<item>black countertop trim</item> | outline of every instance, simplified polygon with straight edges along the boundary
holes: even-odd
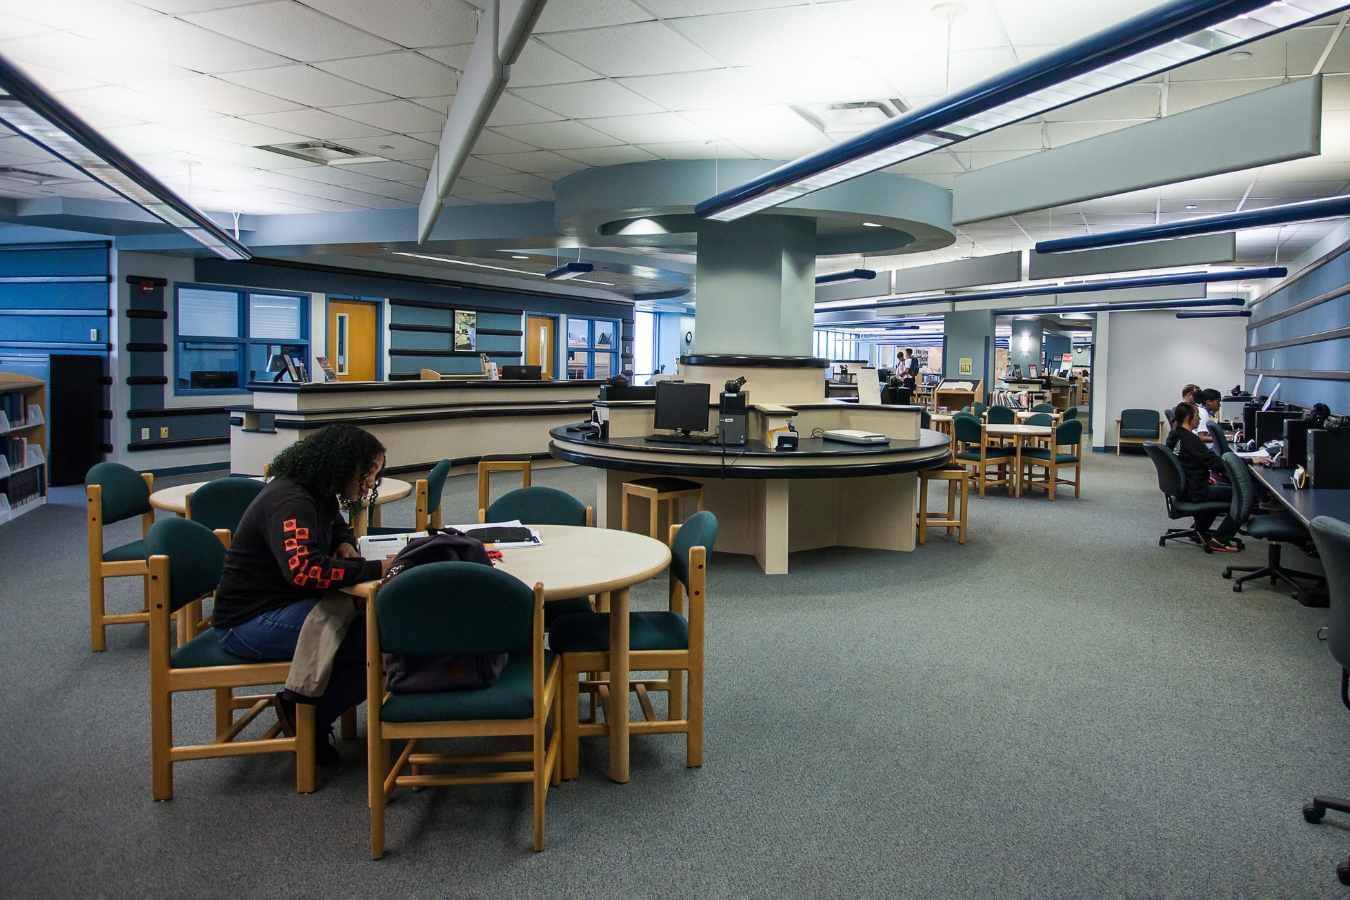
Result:
[[[492,380],[485,379],[469,381],[442,380],[383,382],[320,382],[316,383],[268,382],[250,382],[245,388],[251,393],[328,393],[335,392],[354,393],[386,390],[405,391],[443,389],[461,389],[477,388],[500,389],[528,385],[533,389],[557,389],[580,386],[598,388],[606,382],[599,380]]]
[[[381,416],[340,417],[325,419],[303,420],[278,418],[274,420],[274,429],[305,430],[320,428],[333,424],[374,425],[388,425],[427,421],[440,421],[462,419],[554,416],[589,412],[590,404],[578,402],[575,407],[511,409],[459,410],[430,413],[421,413]]]
[[[127,451],[142,451],[213,445],[230,444],[230,437],[226,436],[215,437],[184,439],[178,440],[168,439],[156,441],[128,443]]]
[[[127,352],[167,353],[168,348],[167,344],[163,343],[139,342],[130,342],[125,345]]]
[[[440,403],[354,408],[334,407],[303,410],[273,410],[241,405],[221,408],[221,411],[268,414],[285,416],[312,415],[339,415],[352,412],[372,414],[387,413],[395,414],[422,411],[450,411],[463,408],[517,408],[525,404],[535,408],[549,404],[556,406],[568,406],[592,403],[586,400],[558,400],[542,399],[519,401],[473,401],[449,403]]]
[[[682,365],[763,368],[816,368],[823,369],[828,367],[829,361],[823,358],[799,356],[773,356],[722,354],[698,354],[680,357]]]
[[[163,310],[150,310],[142,309],[128,308],[124,311],[128,319],[138,319],[166,320],[168,316],[167,312]]]
[[[143,386],[168,385],[168,380],[167,376],[128,376],[125,380],[127,385],[132,386]]]
[[[224,414],[230,411],[231,407],[177,407],[173,408],[160,408],[128,409],[126,414],[129,419],[144,418],[154,418]]]

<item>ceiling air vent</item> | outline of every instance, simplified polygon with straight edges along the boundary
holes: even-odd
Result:
[[[898,99],[876,100],[835,103],[809,104],[790,107],[800,115],[825,134],[844,134],[861,132],[879,125],[908,111],[906,105]]]
[[[357,163],[382,162],[384,158],[326,141],[305,141],[291,143],[260,146],[256,148],[307,161],[327,165],[340,165]]]

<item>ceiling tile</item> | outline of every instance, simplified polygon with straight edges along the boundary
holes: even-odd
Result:
[[[1017,45],[1033,43],[1067,43],[1098,31],[1136,15],[1155,4],[1149,0],[1094,0],[1090,4],[1068,0],[993,0],[1010,39]]]
[[[461,167],[461,176],[472,178],[482,175],[493,175],[512,174],[520,171],[520,169],[488,161],[476,156],[470,156]],[[547,156],[554,156],[552,153]]]
[[[536,201],[547,202],[551,202],[555,199],[551,189],[546,191],[522,191],[522,195]]]
[[[74,107],[97,110],[141,121],[167,121],[186,122],[217,117],[215,114],[203,109],[171,101],[118,85],[111,85],[84,90],[63,92],[59,96],[62,101]]]
[[[543,38],[545,43],[572,59],[607,76],[613,77],[647,75],[715,68],[720,64],[688,40],[659,21],[586,31],[549,35]],[[635,48],[641,48],[641,52],[634,52]]]
[[[674,113],[664,112],[655,114],[589,119],[587,124],[626,143],[637,144],[696,141],[706,142],[717,137],[713,133]]]
[[[393,160],[408,162],[423,162],[431,160],[437,151],[434,145],[399,134],[390,134],[372,137],[348,139],[345,144],[352,148]]]
[[[382,129],[331,114],[320,110],[306,109],[264,114],[246,117],[251,121],[317,139],[339,141],[350,138],[376,135],[382,133]]]
[[[289,0],[245,6],[183,16],[186,20],[211,30],[299,61],[317,61],[385,52],[395,50],[397,46]]]
[[[330,112],[398,133],[411,133],[428,131],[443,127],[446,116],[405,100],[389,100],[375,103],[330,108]]]
[[[529,190],[538,191],[551,190],[552,183],[535,175],[522,173],[518,174],[493,176],[477,176],[476,183],[485,185],[490,188],[512,191],[524,191]]]
[[[774,160],[792,160],[809,153],[824,149],[834,145],[824,134],[763,138],[743,138],[736,141],[736,145],[759,158]]]
[[[46,33],[50,30],[47,26],[25,19],[18,18],[8,14],[0,14],[0,41],[38,35]]]
[[[453,69],[411,51],[400,51],[393,53],[330,61],[317,64],[317,68],[398,97],[432,97],[454,94],[457,88],[458,73]]]
[[[365,0],[306,0],[308,5],[354,26],[405,47],[422,47],[446,45],[464,42],[472,43],[476,33],[477,17],[472,6],[453,0],[381,0],[377,4]]]
[[[401,201],[405,203],[415,204],[419,202],[423,194],[423,188],[419,186],[412,186],[390,181],[383,181],[360,186],[356,190],[387,198]]]
[[[912,102],[916,96],[941,96],[947,93],[945,53],[915,53],[874,57],[868,60],[891,85]],[[952,53],[951,90],[957,91],[1000,73],[1014,64],[1005,48],[991,49],[956,52]]]
[[[311,165],[297,168],[287,171],[287,176],[337,185],[350,186],[365,184],[380,180],[374,176],[358,172],[352,171],[346,166]]]
[[[835,61],[750,67],[740,70],[763,90],[790,104],[843,102],[888,99],[893,92],[893,88],[865,62],[860,60],[839,60]]]
[[[294,102],[317,107],[328,107],[386,100],[389,96],[306,65],[292,65],[283,68],[255,70],[225,74],[220,77],[230,82]]]
[[[691,72],[619,79],[618,83],[635,91],[667,109],[678,110],[754,106],[763,105],[773,101],[773,97],[734,69],[723,68]]]
[[[645,0],[644,5],[654,13],[662,18],[673,19],[690,16],[703,16],[738,11],[798,6],[806,5],[811,0]]]
[[[124,0],[42,0],[42,2],[24,2],[11,5],[7,11],[20,17],[53,28],[67,30],[102,24],[112,25],[121,22],[161,18],[156,12]]]
[[[567,121],[499,127],[494,129],[500,134],[517,139],[546,150],[555,150],[614,145],[621,142],[614,138],[578,122]]]
[[[418,49],[421,54],[440,62],[462,72],[465,68],[472,49],[472,43],[449,46],[424,48]]]
[[[621,145],[612,147],[592,148],[568,150],[562,154],[587,166],[605,166],[647,161],[658,158],[653,154],[634,146]]]
[[[99,83],[121,84],[135,81],[186,76],[192,73],[175,66],[129,53],[124,47],[112,47],[69,33],[55,33],[46,35],[4,42],[3,53],[5,57],[23,63],[31,63],[93,80]],[[55,91],[56,86],[44,80],[43,85]]]
[[[1175,114],[1275,86],[1280,83],[1281,78],[1269,78],[1238,81],[1210,82],[1173,82],[1169,88],[1168,111],[1169,115]]]
[[[162,16],[151,20],[124,21],[91,25],[75,31],[85,37],[120,48],[135,47],[145,56],[201,73],[216,73],[283,65],[290,61],[285,58],[172,17]]]
[[[196,133],[253,147],[269,144],[288,143],[303,140],[303,136],[291,132],[239,118],[221,116],[208,120],[191,123],[191,130]]]
[[[386,162],[362,163],[349,165],[342,167],[356,172],[392,181],[405,180],[416,180],[424,183],[427,175],[427,170],[404,163],[391,161]]]
[[[769,138],[783,136],[820,134],[818,129],[786,106],[774,105],[748,108],[687,111],[681,115],[718,136],[736,140],[743,138]]]
[[[510,88],[511,92],[525,100],[551,110],[569,118],[586,118],[660,112],[663,108],[608,79],[559,85],[528,88]]]
[[[709,159],[712,155],[712,150],[705,141],[682,141],[641,144],[642,149],[662,159]],[[719,154],[721,158],[747,158],[750,154],[746,151],[735,146],[721,146]]]
[[[510,92],[503,92],[489,119],[489,127],[517,125],[557,121],[562,118],[557,114],[520,99]]]
[[[532,146],[485,129],[480,135],[471,152],[476,155],[527,152],[538,149]]]
[[[442,122],[443,122],[454,100],[454,95],[443,95],[445,96],[428,97],[418,98],[412,101],[418,105],[430,109],[439,113]]]
[[[518,61],[511,68],[510,83],[512,87],[522,87],[590,80],[595,77],[596,73],[556,52],[537,39],[530,39],[524,48]]]
[[[827,21],[813,5],[706,16],[674,20],[672,26],[725,65],[738,66],[764,65],[858,57],[857,35],[850,41]]]
[[[587,166],[553,153],[545,151],[534,151],[528,153],[506,154],[495,155],[485,160],[516,171],[533,173],[544,172],[568,172],[577,171]],[[473,176],[465,163],[464,174]]]
[[[257,0],[133,0],[139,5],[153,10],[174,15],[185,13],[199,12],[233,6],[247,5]]]
[[[226,115],[246,115],[295,109],[297,105],[289,101],[274,97],[209,76],[195,75],[190,77],[132,83],[130,87],[134,90],[179,103],[195,106]]]
[[[545,7],[534,29],[534,34],[542,34],[648,21],[653,17],[629,0],[551,0]]]

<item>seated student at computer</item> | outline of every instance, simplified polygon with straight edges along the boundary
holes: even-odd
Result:
[[[1200,417],[1195,403],[1182,402],[1174,408],[1174,426],[1166,441],[1167,446],[1176,452],[1186,478],[1185,500],[1193,503],[1216,502],[1227,502],[1231,500],[1231,486],[1210,483],[1209,472],[1223,473],[1224,469],[1220,459],[1195,433]],[[1209,544],[1212,549],[1223,552],[1235,552],[1239,549],[1232,542],[1238,524],[1227,514],[1216,530],[1209,531],[1218,513],[1205,513],[1195,517],[1196,529],[1209,535]]]
[[[1211,388],[1196,392],[1194,401],[1200,418],[1199,424],[1195,432],[1203,441],[1210,442],[1211,438],[1209,434],[1208,425],[1209,421],[1217,421],[1221,405],[1222,395],[1218,390]]]

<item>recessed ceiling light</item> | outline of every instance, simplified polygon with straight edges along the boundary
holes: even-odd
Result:
[[[880,223],[868,222],[861,223],[866,227],[882,227]]]
[[[521,260],[526,260],[530,258],[525,255],[512,255],[511,258]]]
[[[1198,209],[1198,204],[1186,204],[1185,209],[1189,210],[1193,210]]]
[[[1237,50],[1228,54],[1228,58],[1232,60],[1239,61],[1250,59],[1252,55],[1249,51]]]

